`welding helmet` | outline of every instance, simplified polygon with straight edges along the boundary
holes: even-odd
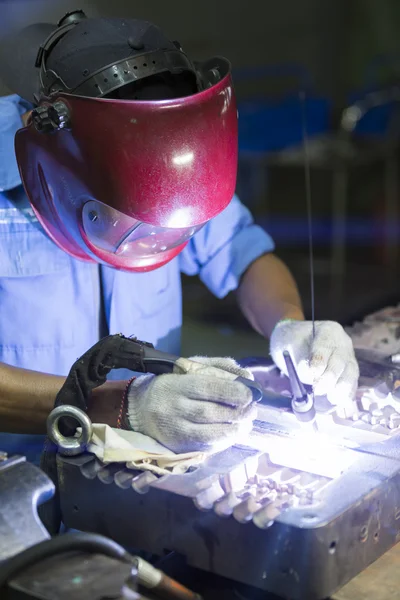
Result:
[[[59,247],[78,259],[97,262],[128,271],[148,271],[166,264],[181,251],[196,232],[226,207],[234,194],[237,165],[237,113],[228,60],[217,57],[200,64],[192,62],[177,42],[172,42],[153,24],[139,20],[87,18],[81,10],[66,15],[57,25],[40,24],[27,27],[8,44],[8,55],[23,56],[21,69],[0,64],[0,74],[10,89],[35,105],[27,126],[16,133],[15,146],[21,177],[32,207],[44,229]]]

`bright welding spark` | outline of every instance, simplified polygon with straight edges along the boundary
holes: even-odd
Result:
[[[268,454],[271,462],[277,465],[301,471],[308,472],[333,479],[339,476],[351,466],[358,458],[357,453],[348,448],[339,446],[328,436],[320,433],[310,436],[308,432],[300,431],[290,438],[282,437],[277,435],[252,432],[246,441],[241,440],[241,444],[251,447]]]

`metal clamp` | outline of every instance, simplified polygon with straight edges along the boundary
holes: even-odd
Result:
[[[56,408],[50,413],[47,419],[47,433],[49,438],[58,448],[61,454],[69,456],[74,456],[84,452],[92,436],[92,423],[87,414],[78,408],[70,405],[64,405]],[[59,420],[66,417],[72,418],[77,421],[79,427],[81,427],[81,431],[78,436],[70,437],[64,436],[59,429]]]

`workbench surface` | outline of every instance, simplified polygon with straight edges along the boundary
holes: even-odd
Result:
[[[399,543],[350,582],[333,596],[331,600],[398,600],[400,597],[400,543]]]

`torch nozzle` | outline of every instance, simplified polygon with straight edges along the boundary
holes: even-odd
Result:
[[[300,380],[292,359],[288,351],[284,351],[283,354],[285,361],[291,388],[292,392],[292,409],[296,417],[301,423],[312,427],[313,431],[317,431],[317,426],[315,422],[316,414],[313,396],[308,394],[303,384]]]

